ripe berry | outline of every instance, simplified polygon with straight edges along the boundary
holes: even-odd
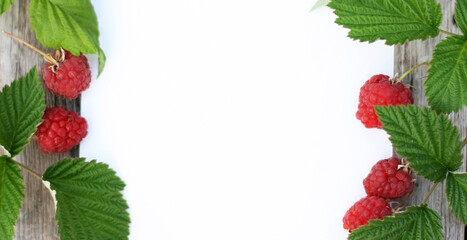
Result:
[[[343,227],[350,232],[362,225],[367,225],[369,220],[378,219],[383,219],[384,217],[392,214],[392,210],[390,206],[385,199],[375,196],[368,196],[363,198],[358,201],[348,210],[343,218]]]
[[[74,56],[69,52],[62,49],[54,55],[55,62],[46,62],[42,67],[42,73],[45,85],[48,90],[53,93],[71,99],[75,98],[83,91],[89,87],[91,80],[91,71],[86,57],[82,54],[79,56]]]
[[[365,83],[360,90],[358,110],[355,117],[360,120],[367,128],[381,128],[382,124],[379,120],[374,108],[375,105],[380,106],[399,105],[403,104],[404,105],[413,104],[413,99],[411,91],[400,82],[394,82],[390,80],[389,76],[385,75],[375,75],[365,82]]]
[[[63,96],[70,99],[76,98],[80,93],[88,88],[91,80],[91,73],[87,58],[82,54],[79,56],[75,56],[63,49],[57,50],[52,58],[52,56],[41,51],[18,37],[3,31],[3,33],[22,43],[43,56],[47,62],[43,66],[41,70],[46,88],[52,93]]]
[[[74,146],[78,144],[87,134],[87,124],[86,120],[75,112],[66,111],[63,107],[53,107],[45,110],[43,117],[43,121],[39,126],[36,134],[39,147],[43,153],[62,153],[70,150]]]
[[[413,191],[414,185],[413,181],[411,176],[405,168],[399,168],[401,165],[401,160],[395,157],[390,157],[392,158],[384,159],[379,161],[372,167],[371,171],[368,175],[363,181],[363,183],[366,193],[370,196],[378,196],[384,198],[391,199],[395,199],[400,198]]]

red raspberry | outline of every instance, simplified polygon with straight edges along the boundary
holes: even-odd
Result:
[[[54,57],[57,61],[59,65],[48,62],[43,65],[42,69],[42,73],[45,85],[48,90],[53,93],[71,99],[75,98],[83,91],[89,87],[91,80],[91,71],[86,57],[82,54],[79,56],[74,56],[69,52],[62,49],[61,51],[57,51]]]
[[[62,153],[70,150],[74,146],[78,144],[87,134],[87,124],[86,120],[75,112],[70,112],[61,107],[55,107],[44,110],[43,121],[39,126],[37,131],[38,145],[42,152],[47,153]]]
[[[358,201],[348,210],[343,218],[343,227],[350,232],[362,225],[367,225],[369,220],[378,219],[383,219],[384,217],[392,214],[392,210],[390,206],[385,199],[375,196],[368,196],[363,198]]]
[[[382,124],[379,120],[374,108],[375,105],[379,106],[398,105],[404,105],[413,104],[413,99],[411,91],[400,82],[392,82],[387,75],[375,75],[365,82],[365,83],[360,90],[358,110],[355,117],[360,120],[367,128],[381,128]]]
[[[371,171],[368,175],[363,181],[363,183],[366,193],[370,196],[378,196],[384,198],[391,199],[395,199],[400,198],[409,193],[413,191],[414,185],[411,175],[403,168],[398,169],[401,164],[401,160],[395,157],[390,157],[392,158],[384,159],[379,161],[372,167]]]

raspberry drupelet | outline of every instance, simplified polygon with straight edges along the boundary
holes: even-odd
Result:
[[[343,219],[343,227],[351,232],[352,231],[363,225],[367,225],[369,220],[378,219],[383,219],[384,217],[392,214],[392,210],[389,204],[383,198],[375,196],[368,196],[361,199],[354,204],[346,213]]]
[[[410,90],[400,82],[395,82],[390,79],[389,76],[380,74],[381,75],[375,75],[365,82],[360,91],[358,109],[356,113],[356,118],[360,120],[366,128],[382,128],[382,124],[379,120],[374,108],[374,106],[404,105],[413,104],[413,98]]]
[[[80,143],[83,138],[87,136],[87,124],[86,120],[75,112],[66,111],[63,107],[54,107],[46,109],[43,118],[43,122],[40,124],[36,133],[38,145],[42,152],[47,153],[61,153],[69,151],[74,146]]]
[[[409,173],[407,168],[403,167],[400,159],[395,157],[390,158],[381,160],[376,163],[372,168],[370,172],[367,177],[363,181],[363,183],[366,193],[371,196],[377,196],[388,199],[396,199],[400,198],[413,191],[414,187],[413,179]]]
[[[49,62],[44,63],[41,70],[43,77],[44,83],[47,89],[54,94],[64,96],[65,98],[72,99],[76,98],[78,95],[89,87],[91,80],[91,70],[87,58],[83,54],[76,56],[65,50],[62,49],[57,51],[54,57],[56,61],[55,63]]]

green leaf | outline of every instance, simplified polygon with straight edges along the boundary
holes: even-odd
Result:
[[[24,185],[22,181],[22,176],[20,170],[16,164],[12,162],[10,158],[6,156],[0,156],[0,227],[0,239],[12,239],[15,231],[14,230],[15,223],[19,216],[19,211],[22,206],[22,200],[24,196]]]
[[[425,39],[439,35],[439,28],[442,18],[441,6],[434,0],[369,0],[333,0],[327,5],[335,10],[334,13],[338,16],[336,23],[350,29],[349,37],[356,40],[373,42],[379,39],[386,40],[386,44],[390,45],[407,42],[408,40]]]
[[[99,47],[98,56],[98,77],[99,77],[103,70],[105,66],[106,57],[102,49],[100,48]]]
[[[447,197],[450,207],[452,211],[459,219],[463,221],[464,224],[467,224],[467,204],[466,206],[467,200],[467,173],[449,173],[447,178],[446,185],[446,189]]]
[[[80,53],[89,54],[98,54],[100,58],[99,60],[99,75],[102,70],[105,60],[101,58],[103,55],[100,51],[98,23],[96,14],[90,0],[71,1],[69,0],[31,0],[29,8],[29,13],[31,24],[31,29],[36,32],[36,37],[42,45],[56,49],[62,47],[70,52],[74,55],[79,55]]]
[[[463,33],[465,35],[467,35],[467,1],[463,0],[458,0],[456,1],[455,16],[455,20],[457,25]]]
[[[443,240],[443,236],[441,220],[440,216],[434,211],[430,209],[425,205],[417,206],[408,207],[406,211],[395,214],[395,216],[386,217],[382,220],[371,220],[368,225],[363,226],[353,231],[349,236],[349,240],[428,240],[426,239],[435,240]]]
[[[39,82],[35,67],[25,76],[12,82],[11,86],[5,86],[0,94],[0,144],[9,152],[12,157],[20,153],[29,142],[31,137],[36,131],[38,126],[42,121],[42,116],[45,109],[44,98],[44,94],[41,83]]]
[[[11,6],[14,1],[15,0],[0,0],[0,15],[7,11]]]
[[[331,1],[329,0],[318,0],[313,6],[310,11],[312,11],[324,6],[325,6]]]
[[[462,146],[458,129],[452,123],[445,114],[438,114],[427,108],[423,108],[413,105],[406,106],[402,105],[396,106],[375,106],[375,108],[380,120],[383,124],[383,128],[390,135],[390,139],[398,154],[406,158],[412,168],[419,174],[432,181],[436,182],[440,182],[444,180],[448,172],[457,170],[462,165],[462,156],[461,152]]]
[[[90,162],[86,162],[82,159],[66,159],[54,164],[47,169],[43,176],[44,180],[50,182],[50,186],[52,190],[56,191],[57,209],[56,216],[58,223],[58,229],[62,240],[79,240],[128,239],[129,231],[129,224],[130,220],[127,212],[128,206],[121,193],[125,185],[115,173],[107,164],[98,163],[94,160]]]
[[[431,66],[428,71],[428,77],[425,82],[427,99],[430,106],[437,111],[447,113],[460,110],[465,105],[467,105],[467,42],[465,37],[461,36],[451,36],[437,44],[434,50]]]

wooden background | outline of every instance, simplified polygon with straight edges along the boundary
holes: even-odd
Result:
[[[38,179],[23,171],[24,180],[26,187],[26,194],[16,227],[16,234],[14,239],[21,240],[54,240],[59,238],[54,217],[55,213],[52,199],[48,191]],[[39,71],[44,62],[43,57],[4,35],[0,35],[0,87],[26,74],[33,66],[37,66]],[[442,35],[436,38],[425,41],[415,41],[402,45],[395,46],[395,73],[402,74],[413,66],[423,62],[429,62],[431,58],[433,47],[446,36]],[[10,10],[3,14],[0,18],[0,29],[13,33],[46,52],[50,53],[52,51],[41,48],[30,28],[28,13],[29,0],[16,0]],[[428,201],[428,205],[441,213],[446,240],[465,240],[465,226],[451,214],[446,201],[444,184],[440,184]],[[61,159],[69,157],[77,157],[79,152],[78,146],[74,148],[67,154],[42,154],[38,148],[36,143],[32,142],[16,160],[21,162],[41,174],[53,163]],[[421,67],[408,76],[405,81],[413,86],[413,91],[416,105],[427,106],[423,83],[427,75],[425,67]],[[459,31],[455,25],[453,17],[455,1],[451,0],[439,0],[443,7],[444,18],[441,28],[448,31],[458,33]],[[415,191],[412,195],[408,204],[420,204],[423,198],[431,187],[431,183],[421,178],[417,178]],[[80,100],[67,101],[59,97],[46,93],[46,102],[47,106],[61,105],[68,109],[79,112],[80,106]],[[467,118],[467,112],[464,108],[461,112],[449,116],[458,127],[463,139],[467,134],[466,122]],[[464,163],[461,170],[465,171],[465,156]]]
[[[395,73],[402,74],[412,67],[420,63],[430,61],[435,45],[447,36],[442,34],[436,38],[430,39],[423,41],[414,41],[401,45],[395,46],[395,62],[394,69]],[[465,240],[465,227],[463,223],[455,218],[450,212],[445,193],[445,187],[444,182],[438,185],[436,189],[427,202],[428,206],[438,211],[441,216],[446,240]],[[423,83],[427,75],[427,67],[420,67],[407,77],[403,82],[412,84],[415,104],[421,106],[428,106],[425,94]],[[443,11],[443,22],[440,28],[455,33],[461,33],[455,24],[454,18],[455,0],[437,0],[441,3]],[[432,185],[432,183],[420,177],[417,177],[415,190],[410,199],[407,205],[416,205],[420,204]],[[459,129],[462,139],[466,137],[467,125],[467,112],[465,108],[457,113],[450,115],[450,118]],[[464,157],[463,162],[462,171],[466,171],[466,160],[465,156],[466,152],[464,147],[463,151]]]
[[[54,204],[49,192],[38,179],[23,170],[22,171],[26,188],[24,201],[16,227],[14,240],[58,240],[59,236],[57,232],[57,227],[54,216],[55,216]],[[32,67],[36,66],[39,72],[44,60],[42,56],[5,35],[0,34],[0,88],[14,80],[25,75]],[[35,35],[31,31],[28,14],[29,0],[15,0],[11,8],[0,17],[0,29],[11,33],[23,39],[47,53],[52,53],[51,49],[44,49],[35,39]],[[48,166],[62,159],[72,157],[78,157],[79,151],[78,147],[74,147],[70,152],[63,154],[45,154],[41,153],[35,141],[32,141],[16,159],[40,174],[44,173]],[[80,108],[80,100],[68,101],[46,92],[46,103],[48,107],[58,105],[63,106],[67,109],[79,112]]]

